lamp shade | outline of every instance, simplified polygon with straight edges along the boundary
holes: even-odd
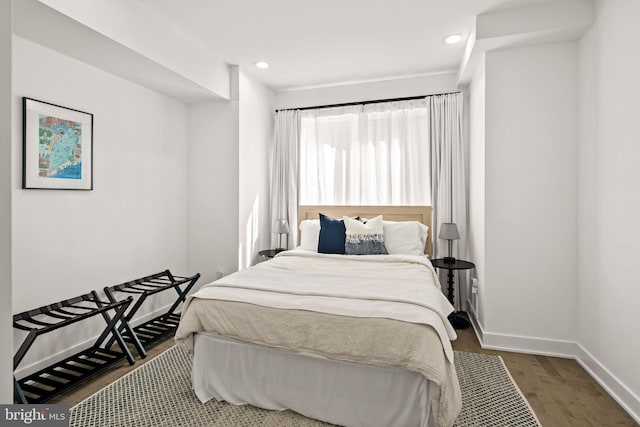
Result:
[[[446,240],[455,240],[460,239],[460,237],[456,223],[443,223],[442,222],[438,238]]]
[[[290,230],[289,227],[288,220],[286,219],[279,219],[275,221],[273,228],[273,233],[280,234],[288,234]]]

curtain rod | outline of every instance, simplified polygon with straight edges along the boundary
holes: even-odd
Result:
[[[274,110],[277,112],[281,111],[296,110],[301,110],[321,109],[328,108],[349,106],[370,104],[387,102],[404,101],[422,99],[430,96],[434,96],[454,94],[461,93],[461,91],[457,91],[453,92],[450,92],[434,94],[417,96],[397,98],[384,99],[374,100],[355,102],[332,104],[317,106],[313,106],[298,108],[286,108]]]

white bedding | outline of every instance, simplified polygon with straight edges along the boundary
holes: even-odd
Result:
[[[423,256],[397,255],[332,255],[300,250],[280,252],[273,260],[238,272],[205,286],[188,298],[185,311],[193,298],[246,302],[273,308],[305,310],[357,317],[373,317],[388,318],[413,323],[429,325],[437,332],[448,360],[453,363],[453,353],[450,341],[457,336],[446,317],[454,310],[440,290],[439,281],[428,259]],[[322,262],[318,264],[318,258],[323,258]]]
[[[437,426],[451,426],[460,410],[461,396],[453,361],[453,353],[450,340],[457,337],[446,317],[454,310],[440,290],[439,281],[428,259],[422,256],[380,255],[353,256],[320,254],[308,251],[294,250],[280,253],[274,259],[235,273],[203,287],[186,300],[175,340],[190,351],[194,351],[194,335],[209,332],[264,347],[321,360],[387,369],[399,368],[422,375],[428,381],[419,383],[429,387],[429,392],[399,394],[420,403],[407,413],[420,419],[420,425],[427,425],[430,418]],[[202,369],[214,371],[205,376],[215,380],[201,387],[207,394],[199,393],[200,398],[214,397],[269,407],[273,397],[269,387],[287,383],[276,379],[269,381],[262,397],[254,396],[255,390],[237,382],[232,377],[222,381],[227,362],[223,361],[224,370],[219,363],[204,363]],[[216,347],[215,356],[202,346],[196,360],[209,361],[225,352],[226,344],[208,339],[208,343]],[[360,417],[357,403],[339,417],[347,425],[362,425],[351,420]],[[281,406],[301,411],[305,399],[282,399]],[[314,412],[307,412],[311,416],[326,420],[324,403],[314,401]],[[241,365],[252,371],[244,374],[260,379],[264,372],[252,370],[253,362]],[[229,361],[239,356],[244,350],[229,352]],[[236,399],[231,395],[234,391],[246,397]],[[317,367],[326,365],[300,359]],[[202,379],[199,374],[194,379],[194,386]],[[334,370],[336,365],[329,363],[326,369]],[[373,390],[389,390],[386,385]],[[294,381],[295,389],[304,389]]]
[[[194,390],[200,401],[206,402],[211,399],[222,400],[236,405],[249,404],[262,408],[273,410],[293,409],[297,412],[311,418],[324,420],[331,423],[356,427],[424,427],[437,426],[430,403],[433,384],[420,374],[400,368],[386,368],[329,360],[280,351],[208,333],[198,333],[195,337],[192,378]],[[222,365],[225,369],[214,369]]]

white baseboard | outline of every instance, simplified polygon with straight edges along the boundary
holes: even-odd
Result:
[[[467,300],[467,305],[469,308],[468,316],[471,325],[479,341],[481,346],[483,342],[483,330],[478,321],[474,306],[468,298]]]
[[[579,344],[575,342],[513,335],[491,333],[484,331],[477,319],[476,313],[471,310],[469,314],[470,321],[482,348],[505,351],[575,359],[635,421],[640,424],[640,398],[627,387],[601,363]]]
[[[491,333],[483,332],[482,348],[489,349],[540,355],[555,357],[570,358],[575,358],[576,346],[574,342],[559,340],[513,335]]]
[[[600,362],[584,348],[580,344],[576,344],[577,350],[575,358],[580,365],[589,373],[634,420],[636,423],[640,424],[640,397],[627,387]]]
[[[92,338],[79,343],[63,351],[50,356],[22,367],[19,367],[14,373],[15,377],[19,379],[36,372],[92,346],[99,334]],[[134,319],[131,326],[136,326],[154,318],[166,312],[170,308],[171,304],[169,304],[164,307],[158,309],[154,311]],[[134,357],[136,357],[138,353],[133,353]]]

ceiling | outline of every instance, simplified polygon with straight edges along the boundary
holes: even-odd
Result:
[[[224,61],[239,66],[273,89],[279,91],[451,72],[456,72],[463,57],[465,41],[473,26],[475,16],[493,9],[540,2],[545,0],[268,0],[136,0],[149,15]],[[443,44],[444,37],[453,33],[462,33],[463,41],[457,45]],[[266,60],[272,65],[266,70],[258,70],[252,65],[255,60]]]

